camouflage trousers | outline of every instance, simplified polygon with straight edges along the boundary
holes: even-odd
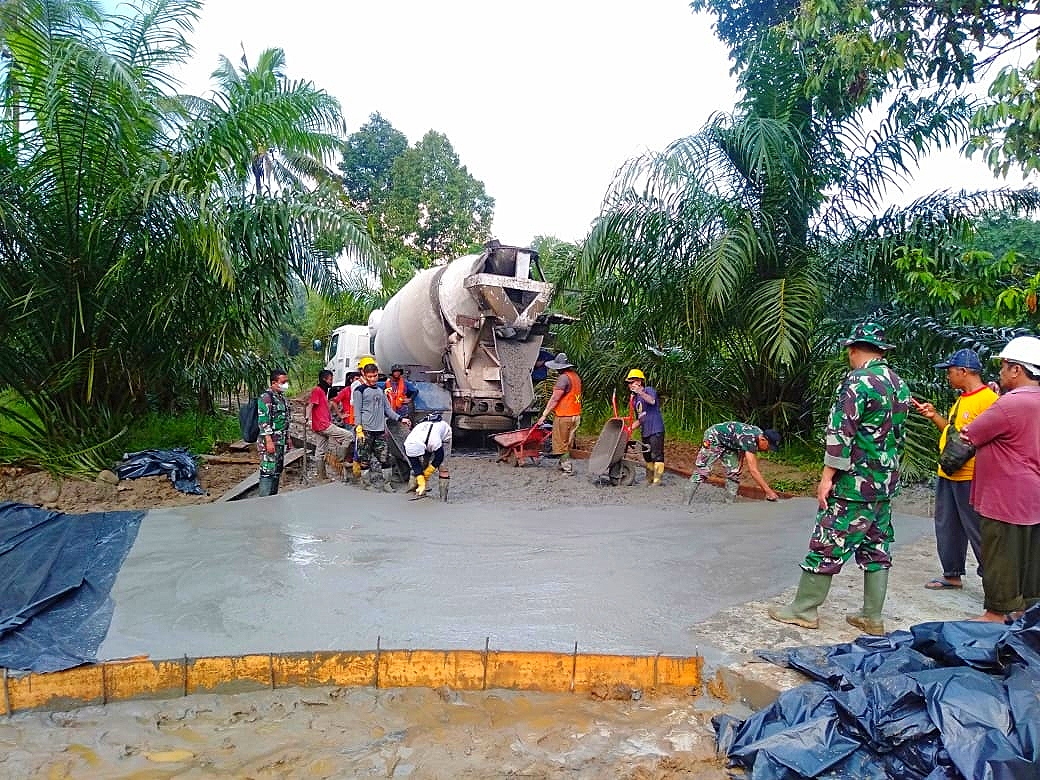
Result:
[[[377,468],[386,468],[391,464],[384,432],[375,432],[365,431],[364,439],[357,439],[357,454],[355,459],[364,467],[368,467],[375,460],[378,464]]]
[[[894,539],[890,501],[863,502],[831,497],[826,508],[819,510],[809,545],[809,551],[801,565],[802,569],[808,572],[825,575],[837,574],[848,559],[854,554],[858,565],[865,571],[872,572],[890,568],[892,563],[889,548]]]
[[[741,453],[721,447],[715,439],[714,432],[708,431],[708,437],[703,443],[695,458],[691,482],[698,483],[706,481],[715,463],[720,461],[726,469],[726,491],[735,497],[739,487],[741,464],[742,460]]]
[[[284,468],[285,444],[280,441],[276,441],[275,446],[275,452],[271,454],[267,453],[263,443],[263,437],[259,439],[260,464],[259,473],[261,477],[276,477],[280,476]]]

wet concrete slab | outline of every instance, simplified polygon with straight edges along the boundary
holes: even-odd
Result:
[[[105,660],[145,654],[154,658],[316,650],[389,648],[484,649],[486,639],[492,649],[573,651],[647,654],[712,655],[711,639],[692,627],[721,610],[779,593],[796,582],[816,509],[813,499],[704,505],[691,510],[667,505],[564,506],[530,510],[514,503],[410,501],[402,494],[377,494],[333,483],[276,497],[148,512],[114,588],[115,615],[98,657]],[[896,514],[897,546],[915,541],[932,528],[928,518]]]

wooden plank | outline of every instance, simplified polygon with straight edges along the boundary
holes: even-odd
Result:
[[[218,502],[222,502],[231,501],[241,497],[244,493],[257,486],[259,482],[259,464],[257,464],[257,470],[229,490],[218,499]],[[304,452],[303,448],[296,448],[286,455],[284,462],[283,475],[285,470],[292,464],[303,458]]]

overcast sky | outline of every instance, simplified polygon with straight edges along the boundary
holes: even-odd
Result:
[[[238,63],[243,47],[253,63],[264,48],[284,48],[289,78],[307,78],[339,99],[351,133],[378,111],[413,144],[432,128],[446,135],[465,166],[496,201],[493,233],[506,244],[526,244],[539,233],[573,241],[583,239],[616,169],[631,157],[698,130],[712,113],[732,110],[736,95],[725,48],[713,37],[708,16],[692,14],[685,0],[529,0],[515,3],[498,0],[341,0],[253,0],[207,0],[191,40],[196,49],[194,63],[182,74],[185,92],[205,93],[219,53]],[[989,187],[993,181],[980,162],[961,161],[952,153],[929,165],[904,198],[938,189]]]

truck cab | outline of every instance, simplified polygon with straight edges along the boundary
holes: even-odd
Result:
[[[326,363],[325,368],[333,372],[333,387],[340,388],[346,385],[346,376],[348,372],[357,370],[358,361],[362,357],[372,354],[369,329],[367,325],[346,324],[337,328],[330,335],[325,355]]]

